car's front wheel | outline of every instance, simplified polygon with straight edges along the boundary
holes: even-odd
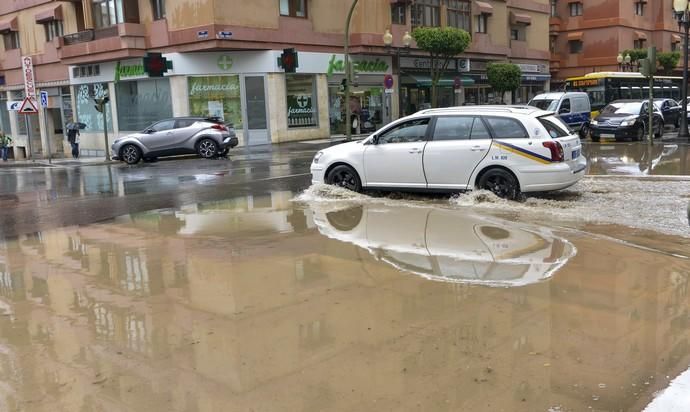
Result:
[[[654,135],[655,138],[660,138],[663,136],[664,128],[665,126],[663,122],[661,122],[657,131]]]
[[[362,188],[360,179],[356,171],[351,167],[347,165],[338,165],[329,172],[326,178],[326,183],[332,185],[338,186],[356,192],[360,192]]]
[[[124,160],[127,164],[132,165],[137,163],[141,160],[142,156],[141,150],[136,146],[132,144],[129,144],[124,146],[121,150],[121,159]]]
[[[218,152],[218,146],[216,142],[211,139],[205,138],[200,141],[197,146],[197,153],[203,158],[209,159],[217,156]]]
[[[511,200],[516,200],[520,195],[519,183],[513,174],[503,169],[493,168],[483,173],[477,185],[479,189],[487,190],[492,192],[498,197]]]
[[[644,138],[644,134],[645,130],[644,126],[641,126],[637,128],[635,132],[635,136],[634,140],[637,141],[642,141]]]

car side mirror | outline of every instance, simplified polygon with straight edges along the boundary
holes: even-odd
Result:
[[[152,129],[147,129],[142,133],[146,134],[150,134],[154,132],[154,130]]]

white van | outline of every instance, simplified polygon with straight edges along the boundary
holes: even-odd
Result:
[[[540,108],[540,109],[557,113],[568,126],[574,130],[579,132],[581,137],[586,136],[591,117],[591,106],[589,96],[584,92],[556,92],[554,93],[546,93],[535,96],[528,104],[528,105]]]

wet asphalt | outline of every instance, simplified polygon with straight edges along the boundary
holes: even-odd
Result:
[[[398,194],[357,195],[327,187],[310,187],[309,165],[314,152],[329,144],[297,143],[237,150],[227,159],[178,158],[137,165],[59,165],[0,169],[0,369],[3,377],[0,411],[132,410],[137,411],[319,411],[332,410],[519,411],[642,410],[690,367],[690,234],[685,218],[690,195],[690,153],[687,145],[626,143],[586,145],[590,177],[566,192],[531,197],[521,204],[470,194],[457,197]]]

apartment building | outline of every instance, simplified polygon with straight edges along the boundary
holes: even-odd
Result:
[[[658,51],[681,51],[681,39],[677,22],[673,16],[672,0],[658,0],[654,1],[642,0],[623,1],[591,0],[550,0],[550,40],[551,60],[550,65],[554,83],[554,88],[568,77],[579,76],[596,71],[620,71],[617,56],[623,50],[656,46]]]
[[[104,115],[95,109],[94,98],[111,97],[105,112],[109,140],[135,132],[164,117],[191,115],[215,115],[234,125],[243,145],[322,138],[344,132],[345,104],[342,83],[344,76],[344,25],[350,2],[338,0],[225,0],[17,0],[0,4],[0,33],[3,37],[0,58],[0,127],[14,137],[13,157],[45,157],[49,151],[58,156],[66,151],[64,125],[72,120],[86,124],[81,136],[82,155],[104,155]],[[488,86],[485,67],[492,61],[513,61],[523,69],[523,84],[513,100],[518,103],[547,88],[550,80],[548,42],[549,0],[360,0],[353,17],[350,40],[352,59],[357,70],[350,106],[360,121],[357,132],[370,132],[391,120],[427,106],[430,100],[429,58],[412,43],[410,48],[403,47],[404,34],[420,26],[456,26],[472,33],[472,46],[451,64],[451,70],[442,81],[442,105],[487,103],[501,99]],[[25,97],[21,65],[24,56],[32,56],[37,87],[49,93],[48,109],[36,115],[21,115],[12,109]],[[150,78],[143,70],[143,59],[150,52],[159,52],[173,65],[162,78]],[[286,74],[277,62],[284,48],[296,48],[300,63],[296,73]],[[389,30],[393,36],[392,48],[384,45],[383,36]],[[392,75],[395,86],[386,90],[384,76]],[[459,78],[462,88],[453,88]]]

